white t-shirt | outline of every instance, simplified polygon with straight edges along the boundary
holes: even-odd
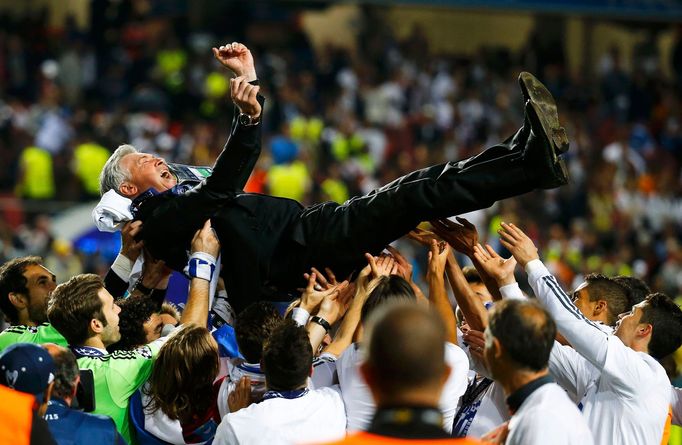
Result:
[[[641,444],[657,444],[661,441],[671,399],[671,386],[664,369],[653,357],[625,346],[619,338],[605,332],[604,328],[586,319],[575,306],[568,295],[561,289],[556,280],[539,260],[533,260],[526,265],[529,282],[538,299],[552,315],[560,332],[570,343],[574,349],[555,345],[550,356],[550,372],[579,404],[596,443],[600,445]]]
[[[309,391],[301,397],[292,399],[280,398],[271,398],[224,416],[218,428],[213,443],[215,445],[230,445],[241,444],[248,445],[262,443],[270,445],[285,443],[323,443],[344,439],[346,431],[346,421],[343,400],[337,386]]]
[[[547,383],[536,389],[521,405],[509,422],[509,432],[505,445],[593,445],[592,435],[585,421],[580,412],[559,386],[553,383]]]
[[[370,390],[359,372],[359,367],[363,358],[358,344],[353,344],[345,350],[336,363],[336,369],[345,405],[349,432],[366,430],[369,426],[376,409]],[[439,407],[444,417],[444,430],[451,433],[453,420],[456,413],[460,398],[466,390],[469,367],[468,358],[462,349],[451,343],[445,342],[445,361],[452,369],[444,387],[440,400]]]

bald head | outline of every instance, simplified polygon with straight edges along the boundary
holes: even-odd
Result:
[[[509,361],[515,368],[532,371],[539,371],[546,368],[556,334],[556,325],[549,313],[536,302],[532,300],[504,300],[497,303],[490,312],[488,331],[501,344],[503,352],[503,358]],[[486,354],[486,358],[492,357]]]
[[[440,392],[448,371],[444,357],[445,328],[440,318],[430,310],[414,304],[403,303],[388,306],[378,311],[370,320],[369,336],[366,342],[367,350],[366,367],[373,376],[368,381],[374,393],[397,394],[408,388],[412,390],[431,389]]]

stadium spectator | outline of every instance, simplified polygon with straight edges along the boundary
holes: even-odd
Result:
[[[112,419],[105,416],[84,413],[71,407],[72,403],[75,398],[80,378],[79,369],[75,357],[72,352],[65,348],[52,344],[45,344],[44,347],[53,359],[55,367],[54,374],[54,384],[45,415],[50,431],[58,445],[85,445],[91,443],[95,437],[97,442],[103,445],[125,445],[124,440],[118,432]]]

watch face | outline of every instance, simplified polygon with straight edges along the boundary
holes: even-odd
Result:
[[[240,114],[239,116],[239,120],[240,124],[245,125],[250,125],[252,122],[252,120],[250,116],[245,114]]]

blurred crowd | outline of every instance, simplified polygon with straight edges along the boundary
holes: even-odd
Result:
[[[264,152],[248,184],[248,190],[285,196],[309,203],[331,200],[339,202],[384,184],[406,172],[438,162],[467,157],[512,134],[521,125],[523,108],[515,77],[523,70],[535,72],[557,99],[561,120],[572,142],[567,158],[571,175],[570,186],[511,199],[471,216],[482,234],[495,235],[501,221],[525,221],[530,235],[538,242],[553,272],[568,286],[581,280],[585,272],[641,276],[656,289],[676,296],[682,293],[680,166],[682,158],[682,124],[681,117],[682,39],[678,39],[671,54],[659,54],[653,34],[634,49],[629,67],[615,44],[586,75],[568,65],[561,49],[549,57],[533,35],[519,54],[498,48],[482,48],[476,55],[434,54],[422,29],[416,27],[406,39],[397,39],[378,9],[367,8],[359,25],[355,51],[329,46],[314,50],[297,17],[288,17],[286,41],[249,44],[259,64],[261,91],[267,99],[264,120]],[[66,278],[82,271],[103,271],[107,262],[74,251],[67,240],[53,239],[49,218],[79,202],[99,199],[98,174],[111,151],[123,142],[182,164],[211,165],[226,140],[231,114],[228,79],[211,56],[210,48],[218,42],[240,40],[242,35],[189,30],[185,18],[152,16],[142,8],[109,6],[105,21],[94,20],[89,32],[80,30],[70,18],[59,28],[50,27],[44,13],[21,19],[0,16],[0,193],[4,218],[0,219],[0,262],[22,254],[42,254]],[[663,59],[670,58],[673,76],[663,74]]]

